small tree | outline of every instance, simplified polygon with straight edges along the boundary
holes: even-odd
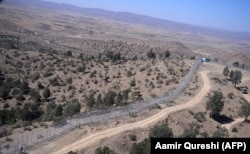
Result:
[[[227,66],[223,69],[223,74],[226,78],[229,74],[229,70]]]
[[[62,105],[60,104],[58,105],[57,105],[54,111],[54,116],[57,117],[62,116],[63,110]]]
[[[130,154],[150,154],[150,140],[149,138],[145,138],[142,142],[138,143],[133,143],[132,147],[130,151]]]
[[[219,91],[215,91],[213,95],[214,96],[211,96],[207,102],[207,106],[206,108],[211,111],[211,116],[214,117],[218,117],[224,106],[224,101],[222,100],[223,98],[223,94]]]
[[[20,86],[20,93],[26,95],[24,94],[28,94],[30,92],[30,88],[28,83],[25,81],[23,81]]]
[[[41,97],[39,93],[40,92],[34,89],[31,89],[30,94],[30,95],[33,100],[33,101],[38,102],[42,101],[41,100]]]
[[[97,107],[102,106],[103,105],[103,101],[102,96],[101,94],[98,94],[96,101],[96,103],[95,103]]]
[[[95,150],[95,154],[117,154],[115,152],[108,147],[106,146],[102,147],[104,148],[100,147]]]
[[[234,71],[232,69],[229,75],[231,82],[234,75]]]
[[[171,138],[173,137],[173,133],[171,127],[170,129],[167,123],[161,123],[163,124],[155,125],[150,131],[149,136],[155,138]]]
[[[244,121],[246,121],[248,117],[249,115],[250,117],[250,104],[248,103],[243,103],[240,108],[239,110],[239,114],[238,112],[239,116],[244,117],[245,117]]]
[[[130,85],[130,86],[135,87],[136,86],[136,82],[135,79],[131,80]]]
[[[72,51],[70,50],[68,50],[65,55],[69,57],[73,56],[72,55]]]
[[[241,83],[242,77],[242,72],[238,70],[235,70],[232,76],[231,80],[235,87],[236,87],[236,85]]]
[[[116,93],[116,92],[109,90],[107,94],[104,96],[103,101],[104,105],[109,106],[113,105],[115,102],[115,98],[117,94]]]
[[[190,123],[189,126],[189,128],[186,128],[181,136],[181,137],[186,138],[196,138],[200,131],[200,127],[201,127],[199,124],[194,122],[195,123]]]
[[[9,94],[11,90],[10,87],[4,84],[0,87],[0,97],[5,100],[9,98]]]
[[[1,70],[0,71],[0,87],[5,79],[5,77]]]
[[[46,88],[45,89],[43,93],[43,96],[47,102],[48,100],[48,99],[51,95],[49,88],[48,87]]]
[[[95,99],[93,94],[89,94],[91,95],[87,98],[87,104],[86,104],[89,108],[93,108],[95,104]]]
[[[150,59],[155,59],[156,58],[156,54],[154,53],[152,47],[151,50],[147,53],[147,57]]]
[[[167,50],[164,55],[166,59],[167,58],[170,57],[170,52]]]
[[[240,65],[238,61],[235,62],[234,61],[232,65],[236,67],[239,67]]]
[[[214,132],[212,137],[215,138],[228,138],[229,137],[228,130],[227,129],[223,127],[224,128],[220,127]]]
[[[70,151],[66,154],[78,154],[76,153],[78,152]]]
[[[53,113],[56,107],[56,106],[55,102],[50,102],[48,103],[47,104],[45,110],[45,114],[43,115],[44,119],[44,120],[49,121],[50,121],[54,119],[54,117]]]
[[[70,102],[68,102],[64,110],[64,115],[67,116],[72,116],[76,114],[80,113],[81,107],[81,106],[78,100],[76,99],[74,99]]]

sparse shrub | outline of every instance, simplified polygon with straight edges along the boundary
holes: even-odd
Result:
[[[163,123],[161,124],[155,125],[151,130],[150,128],[149,137],[158,138],[173,138],[173,133],[171,127],[170,129],[167,123]]]
[[[197,124],[199,123],[192,122],[194,123],[190,123],[188,128],[184,129],[184,131],[182,135],[179,137],[188,138],[196,138],[197,136],[198,134],[199,136],[199,130],[200,132],[201,125]]]
[[[223,70],[223,74],[226,78],[228,76],[230,72],[228,67],[226,66]]]
[[[95,69],[94,71],[90,73],[89,77],[92,78],[92,77],[96,77],[96,73],[97,73]]]
[[[16,98],[17,101],[24,101],[25,99],[25,97],[21,94],[19,94]]]
[[[45,88],[40,81],[39,83],[38,81],[37,86],[39,89],[44,89]]]
[[[38,91],[34,89],[31,89],[30,94],[30,95],[34,102],[40,102],[41,101],[41,97]]]
[[[17,119],[20,119],[24,121],[28,121],[31,122],[31,121],[36,119],[40,117],[42,115],[43,111],[43,109],[39,107],[39,104],[37,103],[25,103],[22,109],[18,108],[17,110],[16,108],[17,115],[15,116],[19,118]]]
[[[228,93],[228,98],[233,99],[235,98],[233,97],[235,97],[233,93],[231,92],[232,93]]]
[[[7,103],[6,102],[3,106],[4,109],[5,107],[5,109],[10,107],[11,106]]]
[[[68,102],[64,110],[64,115],[67,116],[72,116],[76,114],[80,113],[81,107],[81,106],[78,100],[76,99],[74,99],[70,102]]]
[[[72,57],[72,52],[73,51],[69,50],[65,53],[65,56],[70,57]]]
[[[152,47],[151,50],[147,53],[147,57],[150,59],[155,59],[156,58],[156,54],[154,53]]]
[[[45,71],[47,72],[43,73],[43,77],[45,77],[45,78],[53,75],[53,73],[49,71]]]
[[[151,95],[152,98],[154,98],[158,96],[154,93],[152,94]]]
[[[133,74],[129,69],[127,72],[127,76],[129,77],[133,76]]]
[[[133,101],[136,101],[143,100],[143,99],[142,95],[140,91],[135,91],[133,92],[132,92],[131,96]]]
[[[131,146],[130,154],[150,154],[150,140],[151,139],[147,138],[145,139],[141,142],[137,143],[133,143],[132,148]]]
[[[98,147],[95,151],[95,154],[117,154],[115,152],[108,147],[106,146],[105,145],[102,149],[102,147]]]
[[[68,84],[72,84],[72,78],[70,77],[71,78],[67,78],[66,81]]]
[[[227,129],[223,127],[220,127],[214,132],[212,137],[215,138],[228,138],[229,137],[228,130]]]
[[[189,109],[189,113],[192,115],[194,115],[194,112],[190,110]]]
[[[195,113],[193,117],[199,122],[203,122],[206,121],[205,114],[204,112],[199,112]]]
[[[66,154],[78,154],[76,153],[78,152],[70,151]]]
[[[190,59],[191,60],[195,60],[195,56],[191,56]]]
[[[134,118],[137,117],[137,114],[133,112],[129,112],[129,116]]]
[[[126,101],[129,99],[129,93],[131,92],[130,89],[125,89],[127,90],[123,90],[122,93],[122,98],[125,102]]]
[[[95,104],[95,102],[96,102],[93,94],[89,94],[91,95],[86,99],[86,104],[89,108],[93,108]]]
[[[107,94],[104,96],[103,101],[104,105],[109,106],[113,105],[115,102],[115,97],[117,96],[116,92],[109,90]]]
[[[33,74],[31,78],[33,82],[39,79],[40,77],[40,73],[37,72]]]
[[[134,57],[133,55],[132,61],[136,61],[138,58],[136,54]]]
[[[136,82],[135,79],[131,80],[130,85],[130,86],[135,87],[136,86]]]
[[[77,69],[78,72],[83,72],[84,73],[86,69],[86,64],[84,63],[83,62],[82,66],[78,66]]]
[[[170,57],[170,52],[167,50],[164,54],[165,59],[166,58]]]
[[[238,130],[235,126],[232,130],[232,132],[238,132]]]
[[[59,86],[59,82],[57,78],[58,77],[55,77],[49,80],[49,81],[52,86]]]
[[[147,69],[143,67],[143,68],[140,69],[140,72],[142,72],[146,70]]]
[[[12,142],[14,140],[12,138],[6,137],[5,141],[8,142]]]
[[[152,109],[162,109],[160,105],[158,104],[156,104],[152,106]]]
[[[20,94],[23,94],[24,95],[29,93],[30,92],[30,88],[28,83],[25,81],[23,81],[20,86]]]
[[[209,133],[206,131],[202,132],[201,131],[200,136],[203,138],[209,138]]]
[[[76,89],[77,88],[73,85],[71,84],[69,85],[68,85],[67,89],[68,91]]]
[[[56,126],[62,127],[63,126],[67,124],[67,122],[65,118],[66,117],[60,116],[59,117],[55,117],[53,120],[53,125]]]
[[[232,65],[235,67],[239,67],[240,65],[238,61],[235,62],[234,61]]]
[[[129,134],[129,137],[131,141],[136,141],[137,140],[137,136],[134,134]]]
[[[212,79],[216,82],[214,83],[222,83],[222,82],[219,78],[215,77]]]
[[[51,95],[51,93],[48,87],[44,90],[43,94],[43,98],[44,97],[47,102],[48,100],[48,99]]]

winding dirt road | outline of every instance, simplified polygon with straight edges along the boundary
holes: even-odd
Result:
[[[148,118],[134,123],[126,124],[106,130],[94,133],[71,144],[63,147],[57,151],[52,152],[55,154],[63,154],[68,152],[72,150],[73,151],[83,149],[99,142],[100,140],[111,137],[126,131],[135,129],[140,128],[146,128],[166,118],[170,113],[178,111],[184,109],[195,107],[198,103],[202,102],[202,100],[209,91],[210,89],[209,79],[207,76],[207,72],[205,71],[200,72],[200,73],[203,80],[203,86],[202,88],[196,96],[191,100],[184,104],[166,108],[162,110],[158,113]]]

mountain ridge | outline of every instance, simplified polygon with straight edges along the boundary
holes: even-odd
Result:
[[[6,4],[13,5],[21,5],[26,7],[33,6],[39,6],[39,8],[43,8],[57,10],[61,10],[82,13],[88,16],[103,18],[111,20],[117,21],[134,24],[139,24],[149,26],[154,28],[158,28],[166,30],[170,30],[180,32],[189,32],[193,35],[201,34],[220,38],[225,39],[225,35],[232,35],[237,38],[234,39],[245,39],[250,40],[250,32],[243,32],[226,30],[210,27],[201,26],[178,22],[168,20],[149,16],[145,15],[137,14],[129,12],[121,12],[106,10],[98,8],[85,8],[67,4],[62,4],[45,1],[39,0],[8,0],[10,1],[5,1]],[[223,36],[218,36],[218,35],[222,35]]]

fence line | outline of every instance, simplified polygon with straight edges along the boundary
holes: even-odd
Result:
[[[177,88],[161,96],[159,96],[145,100],[139,101],[135,103],[124,106],[114,107],[109,109],[101,110],[96,110],[91,112],[79,114],[73,118],[65,120],[68,122],[64,125],[60,125],[48,127],[47,129],[37,128],[39,130],[29,132],[25,132],[22,134],[18,134],[18,136],[11,141],[7,142],[7,141],[0,143],[0,154],[2,153],[7,154],[11,154],[20,153],[20,149],[22,148],[26,150],[29,147],[41,142],[48,141],[52,139],[68,132],[80,125],[85,125],[91,123],[114,118],[126,115],[140,111],[143,109],[159,103],[168,102],[174,100],[184,89],[188,83],[190,83],[192,77],[194,73],[198,67],[201,61],[197,59],[190,69],[183,82],[179,84]]]

